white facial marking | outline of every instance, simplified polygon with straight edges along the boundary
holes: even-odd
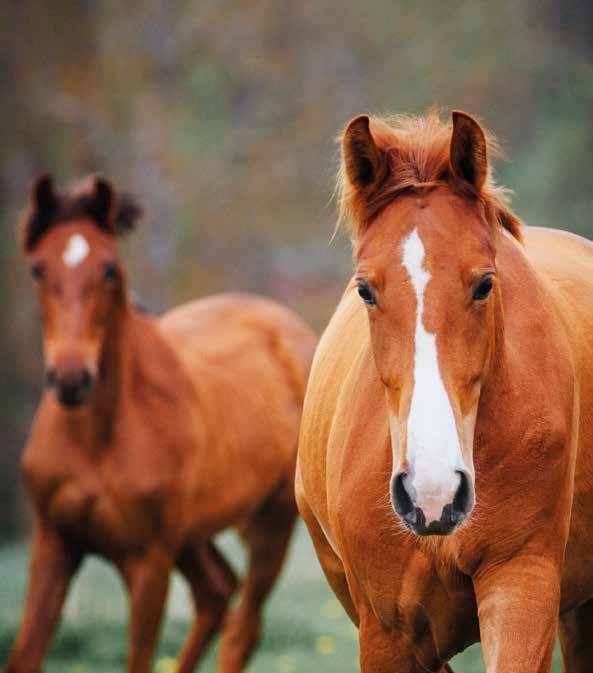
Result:
[[[76,266],[79,264],[88,256],[90,249],[89,245],[85,237],[80,234],[75,234],[70,237],[64,250],[62,256],[63,261],[65,265],[71,267]]]
[[[391,440],[393,460],[394,464],[396,462],[399,450],[399,426],[397,417],[390,409],[389,414],[389,419]]]
[[[407,426],[407,455],[409,470],[406,485],[409,491],[416,494],[416,505],[423,510],[427,524],[440,520],[443,507],[452,502],[460,483],[460,477],[456,471],[464,467],[454,414],[440,372],[435,334],[427,332],[423,324],[424,294],[432,275],[424,268],[425,249],[417,230],[413,230],[403,243],[403,265],[408,273],[416,295],[417,306],[416,315],[413,392]]]

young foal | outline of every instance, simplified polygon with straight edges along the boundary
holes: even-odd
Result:
[[[576,236],[552,230],[522,228],[489,175],[486,134],[470,116],[456,111],[450,126],[433,115],[388,123],[362,116],[349,123],[343,138],[342,213],[351,219],[357,269],[322,339],[314,361],[303,414],[297,474],[297,500],[329,582],[359,630],[362,673],[410,673],[447,670],[447,660],[480,638],[488,673],[549,673],[559,616],[565,672],[590,673],[593,628],[593,244]]]
[[[130,304],[124,272],[116,251],[116,232],[131,225],[139,210],[126,196],[119,199],[105,179],[89,179],[79,191],[65,195],[56,194],[48,177],[36,183],[23,224],[24,246],[37,287],[43,320],[47,384],[23,458],[23,469],[35,516],[29,588],[23,622],[7,668],[7,673],[38,673],[71,579],[86,553],[97,553],[112,562],[125,578],[131,603],[129,673],[149,672],[172,568],[177,568],[189,582],[196,610],[195,622],[179,660],[178,673],[191,673],[212,636],[220,629],[238,580],[212,542],[212,535],[230,526],[237,527],[249,550],[249,568],[238,607],[224,621],[219,668],[220,673],[236,673],[244,667],[259,635],[262,604],[280,570],[296,516],[293,487],[296,446],[304,389],[316,340],[307,326],[287,310],[267,300],[247,295],[221,295],[184,305],[156,319],[145,316]]]

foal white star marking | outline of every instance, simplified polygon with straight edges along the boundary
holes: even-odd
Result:
[[[62,255],[63,262],[66,266],[71,267],[79,265],[88,255],[90,251],[89,245],[85,237],[80,234],[73,234],[69,239]]]

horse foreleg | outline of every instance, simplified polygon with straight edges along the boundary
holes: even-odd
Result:
[[[28,592],[23,620],[11,655],[7,664],[6,673],[36,673],[41,670],[41,663],[59,618],[71,579],[79,565],[81,557],[78,552],[70,548],[54,530],[36,521],[33,535]]]
[[[177,566],[190,585],[196,613],[190,634],[180,655],[177,673],[192,673],[212,638],[220,628],[229,602],[237,587],[237,580],[233,571],[212,542],[204,545],[186,547],[178,557]]]
[[[261,627],[261,614],[264,601],[275,582],[282,567],[297,514],[291,480],[265,504],[242,533],[249,550],[249,567],[242,591],[241,599],[236,609],[226,619],[222,637],[219,660],[219,673],[239,673],[245,666],[258,641]]]
[[[587,673],[591,671],[593,655],[593,599],[585,603],[569,612],[561,615],[559,631],[564,673]]]
[[[549,673],[557,633],[560,592],[560,572],[555,563],[544,555],[531,554],[516,557],[504,563],[481,571],[473,579],[476,596],[483,654],[488,673]]]
[[[369,606],[359,605],[360,622],[359,631],[360,655],[360,667],[361,673],[418,673],[418,671],[432,671],[436,673],[454,673],[447,664],[443,665],[435,656],[434,650],[425,655],[420,650],[413,646],[409,638],[399,637],[394,632],[379,621]]]
[[[127,673],[149,673],[158,635],[168,589],[172,560],[169,554],[160,548],[153,548],[144,556],[127,559],[122,566],[123,575],[129,590],[130,602],[130,646]]]

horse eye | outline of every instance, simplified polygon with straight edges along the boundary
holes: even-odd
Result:
[[[113,282],[117,280],[119,275],[118,268],[115,263],[109,263],[105,265],[104,272],[104,279],[109,282]]]
[[[32,278],[36,280],[38,280],[42,279],[43,275],[43,269],[42,265],[39,262],[32,265],[30,270]]]
[[[357,288],[358,293],[361,298],[367,305],[372,306],[376,306],[376,299],[370,287],[367,283],[363,282],[359,282]]]
[[[491,292],[493,285],[493,278],[492,274],[488,274],[480,279],[478,283],[475,287],[473,291],[473,301],[482,301],[488,298]]]

